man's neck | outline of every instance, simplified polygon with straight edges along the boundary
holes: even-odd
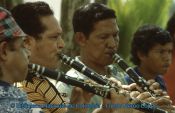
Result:
[[[13,80],[12,80],[7,77],[1,77],[0,80],[10,84],[13,84],[14,83]]]
[[[141,76],[147,80],[154,79],[156,78],[154,77],[158,76],[156,74],[149,71],[149,70],[142,66],[139,66],[138,69],[141,74]]]
[[[10,84],[13,84],[15,82],[13,78],[12,79],[13,76],[11,72],[4,67],[0,69],[2,69],[2,76],[0,77],[0,81],[1,80]]]

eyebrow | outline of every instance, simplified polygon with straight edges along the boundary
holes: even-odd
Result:
[[[48,34],[48,36],[52,36],[55,35],[53,36],[58,35],[62,35],[63,33],[56,32],[58,33],[54,33]]]

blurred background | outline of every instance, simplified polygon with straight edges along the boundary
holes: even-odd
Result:
[[[60,23],[62,27],[64,32],[63,34],[63,38],[65,41],[66,45],[65,52],[67,55],[74,56],[78,54],[78,47],[74,42],[73,38],[72,19],[74,10],[80,6],[92,2],[97,2],[105,4],[116,11],[118,25],[119,25],[120,32],[119,37],[120,35],[120,43],[118,52],[125,60],[129,61],[130,55],[129,53],[130,49],[130,43],[132,39],[133,34],[139,26],[149,23],[158,25],[164,28],[166,28],[166,24],[168,20],[172,15],[175,11],[175,0],[41,0],[40,1],[44,1],[48,3],[53,10],[55,14],[55,16],[58,20]],[[39,0],[0,0],[0,6],[4,7],[9,10],[19,3],[28,2],[32,2],[39,1]]]

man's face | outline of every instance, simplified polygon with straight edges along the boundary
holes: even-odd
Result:
[[[86,55],[90,62],[92,62],[98,65],[101,65],[105,66],[112,63],[112,57],[113,53],[117,51],[119,40],[119,29],[116,22],[116,19],[108,19],[100,21],[95,24],[94,25],[93,31],[92,31],[87,39],[86,38],[85,44],[83,48],[84,48],[84,53],[86,53]]]
[[[62,31],[62,30],[54,16],[50,15],[52,16],[47,16],[43,17],[40,19],[43,24],[46,28],[46,30],[40,35],[41,39],[42,40],[36,40],[34,45],[32,49],[31,58],[31,62],[34,63],[42,65],[47,67],[53,69],[57,68],[59,66],[58,53],[60,53],[62,50],[64,46],[64,42],[61,37]]]
[[[148,71],[151,73],[156,75],[161,74],[165,74],[168,68],[171,63],[172,59],[172,52],[173,48],[172,43],[167,43],[164,45],[157,44],[149,51],[148,55],[143,58],[141,62],[142,62],[147,70]]]
[[[27,75],[28,71],[29,57],[29,52],[24,46],[24,38],[16,38],[13,43],[14,43],[13,46],[13,50],[10,49],[12,48],[9,48],[7,49],[6,60],[4,63],[4,67],[2,67],[4,71],[4,76],[6,76],[10,75],[10,78],[12,78],[13,82],[19,82],[25,79]]]

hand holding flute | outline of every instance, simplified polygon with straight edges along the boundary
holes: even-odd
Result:
[[[146,81],[144,78],[139,76],[132,68],[128,66],[124,60],[117,54],[114,54],[113,59],[114,59],[114,63],[116,63],[131,77],[140,87],[143,91],[147,91],[151,93],[154,97],[155,95],[155,100],[149,101],[151,100],[147,101],[149,100],[146,101],[151,102],[157,105],[162,106],[164,107],[161,108],[165,108],[164,106],[165,106],[169,109],[165,109],[165,110],[169,110],[170,113],[171,110],[175,110],[174,107],[173,105],[172,107],[172,102],[167,94],[168,93],[163,92],[160,88],[159,84],[154,81],[155,80],[150,80]]]
[[[94,72],[93,70],[82,64],[67,56],[63,54],[60,54],[59,56],[63,62],[72,67],[78,71],[82,73],[86,76],[90,78],[98,83],[103,85],[107,85],[112,88],[113,87],[115,87],[116,92],[120,93],[119,90],[120,88],[116,85],[117,86],[113,86],[113,84],[110,80],[109,82],[109,79],[103,76],[98,74],[99,73]],[[163,111],[158,108],[156,112],[164,113],[164,111]],[[150,110],[147,112],[152,112],[152,113],[156,111],[152,111]],[[148,104],[147,104],[145,105],[150,105]],[[146,109],[145,109],[143,110],[148,110]]]
[[[84,83],[82,85],[82,82],[76,81],[72,78],[59,73],[52,70],[50,70],[44,67],[42,67],[38,65],[32,64],[34,65],[29,65],[29,69],[30,68],[34,71],[40,73],[40,75],[44,75],[49,77],[54,78],[54,79],[63,81],[72,85],[78,85],[80,88]],[[118,103],[122,104],[121,101],[118,101],[118,99],[122,99],[121,100],[126,99],[126,101],[122,103],[128,103],[129,101],[128,97],[130,96],[122,95],[120,95],[124,93],[122,92],[115,92],[115,95],[119,98],[115,99],[116,98],[111,98],[111,99],[115,104]],[[110,96],[111,92],[109,93],[108,91],[106,93],[104,93],[100,93],[103,92],[105,92],[105,90],[103,91],[103,88],[102,91],[96,92],[95,91],[96,89],[96,87],[92,87],[88,85],[85,85],[88,87],[85,87],[87,91],[88,88],[89,91],[93,91],[93,93],[97,94],[96,93],[101,95],[102,94],[105,94],[104,97],[109,98],[110,98],[111,94]],[[140,110],[147,111],[151,113],[154,113],[154,110],[145,108],[137,108]],[[156,113],[167,113],[158,108],[154,109],[159,112]],[[146,105],[146,106],[151,104],[147,103],[143,103],[139,100],[140,103],[138,104]]]

